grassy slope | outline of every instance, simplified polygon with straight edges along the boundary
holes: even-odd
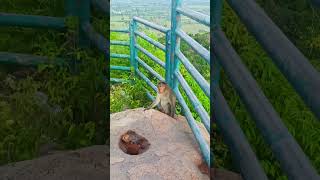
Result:
[[[146,107],[150,103],[147,98],[144,90],[145,86],[150,92],[152,92],[151,88],[147,87],[145,83],[138,78],[136,78],[138,82],[134,86],[129,84],[113,85],[111,88],[111,112],[116,112],[121,111],[127,108]],[[209,73],[209,65],[199,56],[194,53],[186,44],[182,43],[182,50],[189,59],[194,62],[195,66],[199,69],[203,76],[209,81],[210,76]],[[209,111],[209,98],[207,98],[198,85],[191,77],[185,68],[181,64],[180,69],[183,75],[195,93],[198,98],[202,103],[206,110]],[[139,38],[138,40],[140,45],[147,50],[158,57],[163,60],[165,55],[163,51],[156,48],[151,45],[145,41]],[[143,54],[139,52],[139,57],[143,60],[163,77],[164,77],[164,69]],[[112,45],[111,50],[112,53],[118,53],[129,54],[129,48],[125,47],[113,46]],[[123,78],[127,79],[131,77],[128,73],[111,71],[111,77]],[[129,65],[129,61],[122,59],[111,59],[111,65]],[[128,35],[124,35],[117,33],[112,33],[110,38],[113,40],[127,40]],[[162,37],[160,38],[152,33],[148,33],[150,37],[157,40],[163,44],[164,44],[164,38]],[[153,77],[151,77],[149,73],[142,68],[138,68],[143,72],[156,84],[157,80]],[[203,45],[208,48],[209,42],[208,34],[200,36],[207,41]],[[192,108],[191,109],[196,120],[200,120],[199,118]],[[186,99],[189,106],[192,107],[190,102]],[[178,108],[178,112],[180,112],[180,108]],[[181,88],[180,90],[182,93],[183,91]],[[182,94],[186,97],[184,93]]]
[[[291,133],[300,145],[318,171],[320,171],[320,160],[318,153],[320,150],[320,136],[319,123],[287,81],[275,66],[270,59],[255,40],[246,30],[235,15],[228,6],[224,8],[223,27],[226,34],[250,71],[276,110]],[[247,112],[239,97],[223,72],[221,83],[222,90],[230,106],[237,118],[245,134],[257,155],[263,167],[267,173],[270,179],[287,179],[281,171],[270,150],[263,140],[254,123]],[[111,108],[112,112],[120,111],[126,108],[131,108],[144,106],[148,101],[143,91],[143,82],[138,81],[138,85],[134,86],[127,84],[112,86],[111,97]],[[216,166],[229,169],[233,169],[230,153],[224,143],[220,135],[213,140],[215,145],[214,149],[216,157]],[[311,63],[320,71],[320,66],[319,59],[311,53],[306,56],[311,59]],[[205,70],[205,65],[195,65],[203,70],[202,75],[209,77],[209,72]],[[111,51],[116,52],[129,53],[128,48],[126,51],[122,48],[116,48]],[[150,46],[142,44],[153,53],[159,53]],[[117,34],[112,34],[111,39],[124,38]],[[189,56],[195,64],[197,63],[199,58]],[[124,61],[122,60],[113,60],[114,65]],[[318,47],[311,43],[314,53]],[[306,44],[301,43],[298,48],[305,48]],[[207,108],[209,107],[205,100],[201,99]],[[119,76],[119,73],[113,73],[113,77]],[[193,89],[197,94],[200,89]],[[218,134],[219,130],[213,125]],[[191,85],[195,82],[188,81]],[[200,40],[201,43],[206,40]]]
[[[105,67],[105,59],[103,54],[94,49],[90,50],[82,50],[77,48],[75,44],[76,38],[74,32],[70,31],[65,33],[52,30],[24,28],[4,27],[0,27],[0,51],[24,53],[54,57],[63,57],[83,61],[83,65],[79,67],[80,73],[76,75],[71,74],[66,68],[60,68],[52,66],[39,66],[36,73],[26,79],[19,80],[7,78],[10,72],[7,67],[1,66],[0,77],[0,94],[5,94],[5,96],[0,96],[0,164],[32,158],[37,156],[41,145],[55,143],[62,149],[69,148],[75,148],[105,142],[105,130],[104,126],[105,108],[105,103],[104,85],[102,72]],[[64,16],[63,0],[50,1],[36,0],[2,0],[0,8],[0,12],[4,12],[30,14],[56,16]],[[36,103],[34,95],[35,91],[41,91],[48,95],[48,101],[50,105],[54,104],[61,107],[62,112],[55,115],[48,112],[45,107]],[[99,14],[93,18],[93,23],[96,28],[105,35],[107,35],[106,29],[109,25],[106,22],[106,18]]]
[[[320,159],[319,155],[320,149],[320,123],[316,119],[281,73],[275,66],[270,59],[251,35],[247,31],[240,21],[227,5],[225,5],[223,21],[223,28],[227,36],[238,53],[256,80],[259,85],[278,113],[291,134],[293,135],[311,161],[315,168],[320,172]],[[284,175],[280,170],[279,165],[275,160],[270,150],[263,140],[255,125],[246,110],[239,97],[224,74],[223,74],[221,87],[223,92],[240,124],[240,125],[249,141],[267,174],[270,179],[286,179]],[[232,168],[232,163],[230,153],[219,135],[215,140],[215,154],[217,158],[216,166],[227,168]],[[311,59],[311,63],[320,71],[319,56],[317,60],[311,53],[306,56]],[[299,46],[297,48],[306,48]],[[314,52],[317,52],[314,46]]]

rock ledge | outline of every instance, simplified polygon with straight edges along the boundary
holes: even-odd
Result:
[[[110,179],[125,180],[129,179],[133,180],[196,180],[209,179],[209,175],[201,173],[198,166],[202,164],[203,160],[197,143],[186,120],[181,116],[176,119],[174,119],[156,110],[149,110],[145,111],[141,108],[137,109],[111,114],[110,131]],[[147,151],[139,155],[129,155],[120,150],[118,145],[120,136],[128,130],[132,130],[146,138],[151,145]],[[209,136],[202,124],[200,128],[208,143],[209,141]]]

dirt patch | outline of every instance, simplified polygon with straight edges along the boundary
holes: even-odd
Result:
[[[202,162],[202,163],[198,165],[198,167],[201,173],[205,174],[209,176],[210,176],[209,171],[208,165],[204,162]]]

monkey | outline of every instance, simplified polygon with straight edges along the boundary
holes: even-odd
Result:
[[[145,110],[151,109],[160,104],[160,106],[159,110],[164,113],[174,118],[176,109],[175,104],[176,106],[176,97],[173,91],[166,82],[160,81],[157,86],[158,92],[155,100],[154,101],[148,108],[144,109]]]
[[[125,134],[121,135],[119,145],[120,149],[121,149],[126,153],[132,155],[137,155],[142,153],[146,151],[150,144],[147,139],[143,137],[135,132],[131,130],[128,130]]]
[[[121,140],[126,143],[130,143],[137,144],[139,139],[137,138],[139,138],[135,132],[131,130],[128,130],[126,133],[121,136]]]

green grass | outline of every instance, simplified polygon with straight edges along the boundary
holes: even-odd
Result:
[[[151,103],[147,97],[144,89],[146,89],[150,92],[155,96],[155,92],[149,87],[139,78],[134,76],[127,72],[111,71],[111,77],[121,78],[128,79],[135,79],[137,84],[124,84],[118,85],[116,84],[112,85],[111,92],[111,112],[117,112],[122,111],[127,108],[147,107]],[[209,66],[202,58],[194,53],[193,50],[184,43],[182,43],[181,47],[183,51],[187,58],[189,58],[207,80],[208,82],[210,77]],[[207,98],[203,92],[200,87],[183,66],[184,65],[180,65],[180,70],[187,82],[207,111],[209,112],[210,108],[209,103],[209,98]],[[164,61],[165,57],[165,53],[161,50],[156,48],[152,45],[144,40],[138,37],[138,44],[150,52],[157,57]],[[145,55],[139,51],[138,56],[143,60],[164,78],[165,72],[161,66],[157,64]],[[129,47],[113,46],[112,45],[110,49],[112,53],[129,54]],[[128,35],[124,34],[116,33],[111,33],[110,40],[128,40]],[[199,117],[193,108],[185,93],[180,88],[180,91],[185,99],[188,105],[197,121],[201,121]],[[122,59],[113,59],[112,57],[110,65],[122,65],[129,66],[130,64],[128,60]],[[141,71],[155,84],[157,83],[157,79],[154,77],[140,66],[139,65],[139,70]],[[149,31],[144,32],[154,39],[164,44],[164,37],[158,37],[156,34]],[[198,39],[207,41],[203,45],[208,48],[209,42],[208,34],[204,34],[198,37]],[[182,112],[181,111],[180,107],[178,107],[178,113]]]
[[[223,20],[223,29],[234,47],[268,99],[269,99],[275,109],[278,113],[291,134],[292,134],[310,160],[313,166],[320,172],[320,159],[319,155],[320,149],[320,123],[310,111],[299,96],[281,73],[276,67],[261,47],[247,31],[244,26],[228,6],[225,6]],[[240,125],[258,158],[262,166],[270,179],[286,179],[285,175],[280,169],[279,163],[276,160],[269,147],[264,141],[247,111],[225,74],[223,72],[221,82],[221,87],[222,91],[237,119]],[[223,140],[219,134],[219,128],[214,127],[218,134],[218,137],[214,139],[214,147],[217,160],[215,166],[230,169],[237,170],[233,168],[229,150],[223,142]],[[310,60],[319,72],[320,63],[316,60]]]
[[[0,51],[24,53],[52,57],[60,57],[78,62],[83,62],[77,67],[79,72],[73,73],[65,67],[61,67],[50,65],[41,65],[36,68],[34,74],[22,79],[14,79],[10,74],[17,70],[1,65],[0,74],[0,164],[30,159],[38,156],[41,145],[56,143],[58,149],[72,149],[97,144],[104,144],[106,141],[106,130],[105,126],[106,108],[106,97],[103,71],[106,69],[105,58],[103,54],[94,48],[88,49],[79,49],[76,44],[77,40],[77,35],[74,31],[60,32],[52,30],[9,27],[1,27],[0,32]],[[32,1],[28,0],[5,0],[1,2],[0,11],[14,13],[44,15],[64,17],[64,4],[62,0],[51,1],[41,0]],[[96,29],[104,35],[108,35],[107,28],[107,18],[97,12],[93,12],[94,16],[92,22]],[[45,93],[48,97],[48,106],[38,102],[35,93],[39,91]],[[50,107],[56,107],[60,107],[60,111],[57,113],[50,111]]]

